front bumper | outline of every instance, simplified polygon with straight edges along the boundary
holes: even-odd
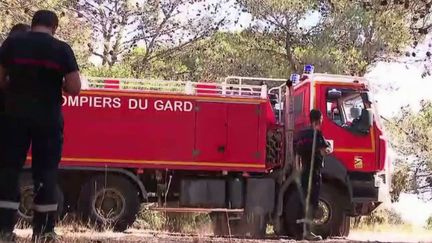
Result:
[[[385,177],[380,174],[370,173],[355,173],[350,174],[350,178],[352,193],[352,213],[354,216],[361,215],[368,215],[376,208],[383,203],[390,202],[389,186]]]

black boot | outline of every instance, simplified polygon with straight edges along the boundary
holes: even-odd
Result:
[[[45,213],[38,212],[34,212],[33,225],[33,235],[32,240],[35,242],[56,242],[58,241],[58,237],[54,231],[55,222],[56,214],[55,212],[43,212]]]
[[[16,242],[17,237],[15,233],[11,232],[1,232],[0,230],[0,242],[3,243],[11,243]]]

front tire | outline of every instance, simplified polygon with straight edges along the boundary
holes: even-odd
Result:
[[[320,194],[319,205],[315,216],[313,228],[313,232],[325,238],[333,236],[341,236],[341,229],[345,227],[344,222],[346,217],[344,207],[345,197],[335,188],[328,184],[323,184]]]
[[[345,216],[343,223],[340,230],[340,236],[343,237],[348,237],[350,233],[351,223],[351,218],[349,216]]]
[[[135,221],[140,208],[140,201],[139,194],[136,187],[128,180],[122,176],[112,175],[102,175],[93,177],[85,184],[82,187],[78,202],[78,210],[83,220],[88,222],[91,226],[95,225],[99,228],[111,228],[115,231],[123,232]]]

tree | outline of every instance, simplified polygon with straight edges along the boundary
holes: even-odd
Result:
[[[257,42],[255,48],[262,51],[272,53],[275,55],[285,57],[290,68],[294,71],[299,70],[300,66],[300,62],[295,53],[296,49],[305,47],[311,43],[311,39],[320,28],[321,23],[316,24],[308,28],[304,28],[300,26],[301,22],[313,8],[316,1],[306,0],[307,1],[297,0],[293,1],[285,0],[271,0],[267,1],[255,0],[239,0],[240,5],[244,10],[252,14],[256,20],[256,24],[253,28],[254,31],[263,35],[270,37],[277,46],[277,48],[267,48],[264,42]]]
[[[87,65],[90,52],[81,46],[86,45],[89,40],[90,35],[90,31],[86,23],[77,19],[74,14],[67,10],[69,7],[70,2],[66,0],[49,0],[51,1],[37,0],[28,1],[26,0],[0,0],[0,17],[2,20],[0,23],[0,42],[2,42],[7,36],[11,27],[15,24],[20,23],[26,23],[30,24],[31,19],[35,11],[42,9],[47,9],[55,11],[59,15],[60,19],[59,29],[56,34],[57,37],[66,41],[71,45],[75,52],[80,66],[84,67]]]
[[[91,66],[84,69],[84,75],[88,77],[101,77],[120,78],[124,78],[133,77],[133,74],[131,69],[128,65],[122,64],[117,64],[111,67],[105,66]]]
[[[238,0],[240,6],[255,17],[254,31],[261,33],[270,37],[278,44],[278,49],[271,50],[283,55],[293,71],[299,71],[299,66],[308,62],[313,62],[322,71],[329,71],[348,74],[365,74],[368,66],[379,60],[390,60],[396,55],[400,55],[402,49],[414,39],[419,41],[430,28],[427,24],[430,13],[430,4],[425,1],[382,1],[374,0],[366,1],[362,0],[354,1],[336,0],[304,1],[272,0],[268,1],[254,0]]]
[[[392,146],[398,154],[400,160],[405,161],[404,164],[408,165],[408,177],[407,182],[402,190],[412,192],[420,195],[427,199],[432,199],[432,126],[430,125],[432,121],[432,101],[422,101],[420,110],[416,113],[408,106],[402,108],[399,115],[391,120],[387,120],[385,124],[390,135],[390,141]]]
[[[289,68],[281,57],[268,52],[263,52],[257,51],[252,43],[258,39],[253,32],[246,31],[240,32],[218,32],[210,37],[196,42],[164,58],[156,59],[149,63],[147,69],[136,69],[138,63],[140,63],[145,51],[141,48],[134,49],[131,54],[125,56],[124,63],[128,63],[133,68],[135,77],[150,76],[157,78],[180,80],[202,80],[214,81],[227,76],[250,76],[273,77],[289,77]],[[271,39],[266,45],[271,46]]]
[[[138,45],[143,46],[143,54],[138,68],[145,68],[150,61],[166,56],[190,44],[211,34],[225,23],[225,19],[216,15],[221,3],[209,3],[203,0],[152,0],[136,1],[114,0],[79,0],[75,6],[75,11],[91,25],[93,30],[93,38],[96,44],[102,40],[102,45],[93,44],[89,46],[91,52],[102,59],[102,64],[112,66],[119,62],[120,58]]]

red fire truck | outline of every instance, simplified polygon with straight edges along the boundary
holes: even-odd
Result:
[[[210,214],[217,235],[231,234],[263,236],[267,224],[273,224],[277,233],[293,235],[293,218],[297,193],[292,139],[295,132],[308,125],[308,113],[313,108],[319,109],[324,113],[323,133],[333,146],[333,153],[326,158],[319,208],[314,220],[316,232],[324,236],[343,236],[349,233],[349,217],[368,214],[380,204],[386,169],[386,141],[371,99],[366,80],[360,77],[308,73],[302,76],[302,81],[292,83],[282,79],[231,77],[217,83],[180,82],[124,79],[89,78],[90,88],[81,92],[79,96],[63,96],[65,128],[64,149],[58,191],[62,211],[76,212],[90,222],[100,225],[109,225],[121,232],[134,222],[142,203],[154,203],[150,209],[172,213],[199,212]],[[30,175],[23,175],[20,217],[30,218],[32,193]]]

